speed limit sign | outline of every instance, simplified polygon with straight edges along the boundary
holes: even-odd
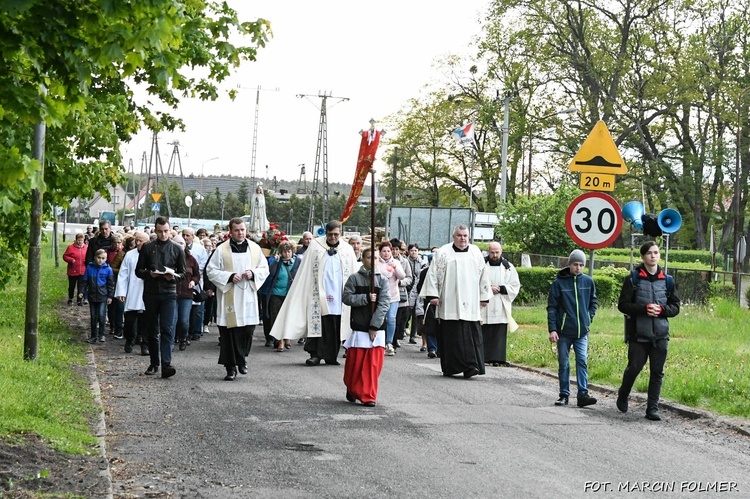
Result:
[[[577,197],[571,204],[566,213],[566,227],[569,235],[581,247],[589,249],[598,249],[610,245],[620,234],[623,222],[619,204],[610,196],[600,192],[588,192]]]

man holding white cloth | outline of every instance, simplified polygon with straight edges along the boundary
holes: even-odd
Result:
[[[246,226],[241,218],[233,218],[229,223],[231,237],[217,246],[206,266],[206,276],[216,287],[217,309],[217,323],[220,335],[220,354],[218,363],[224,365],[227,373],[224,379],[228,381],[234,381],[238,370],[242,375],[247,374],[246,358],[250,351],[255,326],[260,323],[260,318],[257,292],[269,274],[268,263],[259,246],[246,238]]]

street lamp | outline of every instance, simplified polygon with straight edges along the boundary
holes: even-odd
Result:
[[[533,137],[533,129],[529,136],[529,161],[527,179],[528,180],[527,195],[530,199],[531,193],[531,181],[532,161],[533,145],[532,147]],[[535,120],[536,122],[540,122],[548,118],[559,115],[564,114],[569,114],[573,113],[577,110],[574,106],[566,109],[554,112],[543,116]]]
[[[211,161],[217,160],[220,158],[218,157],[213,157],[202,162],[201,169],[201,170],[200,193],[202,197],[204,193],[203,191],[203,187],[204,169],[205,164]]]
[[[738,298],[740,294],[740,287],[739,274],[741,270],[742,259],[739,258],[740,224],[740,170],[741,156],[742,110],[742,101],[745,94],[750,91],[750,87],[743,88],[739,95],[737,105],[737,124],[736,147],[735,181],[734,190],[734,248],[735,253],[734,258],[734,271],[738,277],[736,283]]]

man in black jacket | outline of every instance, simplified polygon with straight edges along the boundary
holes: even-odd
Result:
[[[617,408],[624,413],[628,408],[628,397],[635,381],[648,359],[650,363],[650,376],[647,401],[646,418],[653,421],[660,421],[658,406],[669,342],[669,318],[678,315],[680,310],[680,300],[674,288],[673,278],[665,273],[658,264],[660,257],[659,248],[654,241],[648,241],[641,246],[640,251],[644,263],[637,267],[625,278],[618,303],[618,309],[626,315],[626,340],[628,344],[628,364],[624,372],[622,384],[618,391]]]
[[[144,281],[143,301],[145,306],[144,323],[146,331],[145,338],[148,342],[151,361],[145,375],[153,375],[157,373],[161,363],[162,378],[169,378],[177,372],[171,365],[172,350],[174,342],[174,331],[177,308],[177,280],[182,279],[185,273],[185,254],[181,247],[170,240],[170,228],[168,220],[163,217],[158,217],[155,222],[156,240],[144,244],[141,249],[135,271],[136,275]]]
[[[94,255],[98,249],[102,249],[109,250],[112,243],[112,230],[110,221],[106,220],[99,221],[99,230],[96,236],[90,238],[88,242],[88,247],[86,255],[86,265],[94,262]]]

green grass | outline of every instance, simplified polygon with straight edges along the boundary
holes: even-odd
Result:
[[[703,409],[729,416],[750,417],[750,346],[745,325],[750,323],[750,311],[725,300],[713,300],[706,307],[682,306],[680,315],[670,320],[670,344],[661,396],[684,405]],[[593,323],[589,346],[589,379],[594,383],[618,387],[627,361],[627,346],[623,340],[623,317],[615,306],[600,308]],[[515,363],[557,370],[557,362],[548,341],[545,306],[514,307],[514,317],[521,327],[517,332],[509,335],[508,358]],[[646,394],[649,374],[648,362],[636,382],[634,390]]]
[[[97,410],[88,382],[76,367],[84,365],[86,348],[76,333],[71,332],[57,315],[58,307],[64,306],[67,296],[67,279],[64,266],[56,269],[47,246],[43,254],[37,360],[23,361],[26,281],[9,284],[0,295],[0,394],[0,437],[11,441],[26,433],[37,434],[55,449],[78,454],[93,452],[96,441],[89,424]]]

